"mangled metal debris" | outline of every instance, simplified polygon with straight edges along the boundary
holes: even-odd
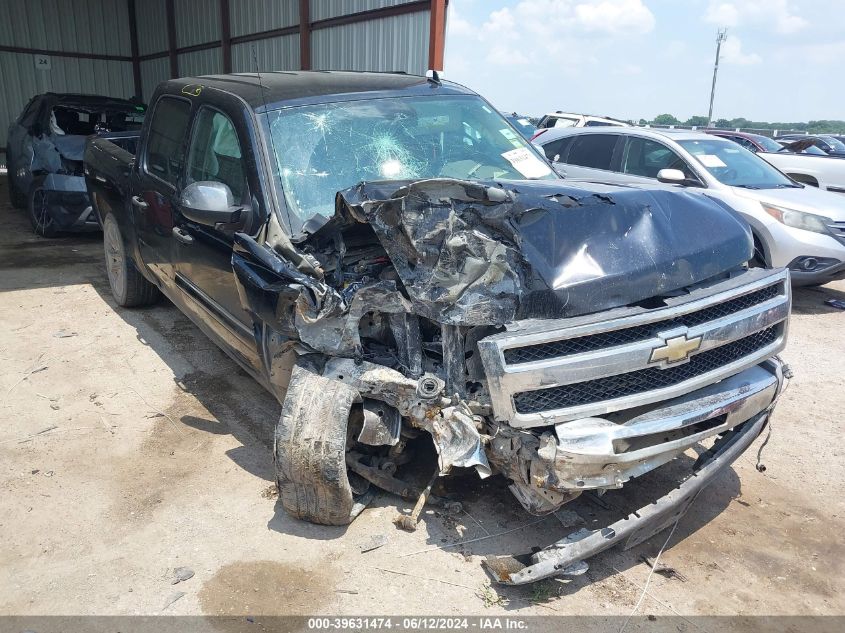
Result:
[[[557,183],[481,183],[442,179],[404,183],[364,183],[338,194],[335,213],[295,242],[318,273],[317,278],[294,270],[246,236],[238,235],[234,266],[251,311],[278,331],[295,335],[297,355],[325,354],[320,375],[353,388],[362,404],[363,420],[357,440],[368,447],[390,447],[389,460],[355,452],[351,470],[371,483],[406,497],[413,491],[423,503],[428,492],[401,483],[392,464],[405,445],[402,431],[423,430],[434,440],[442,476],[455,467],[474,467],[482,477],[503,472],[515,497],[532,514],[550,513],[590,489],[607,490],[671,460],[695,443],[741,427],[750,434],[783,383],[779,363],[765,360],[782,345],[789,300],[785,274],[742,269],[750,254],[748,235],[734,215],[698,195],[636,190],[621,192],[570,190]],[[532,572],[517,572],[514,562],[490,564],[500,582],[523,582],[554,574],[583,574],[583,559],[619,539],[593,536],[583,530],[533,557]],[[701,339],[696,344],[717,354],[716,340],[739,341],[745,370],[735,373],[730,356],[698,373],[688,355],[680,365],[651,366],[650,351],[693,327]],[[753,298],[727,322],[709,327],[708,311],[742,297]],[[622,375],[627,379],[611,392],[590,385]],[[255,262],[285,278],[283,282],[260,275]],[[409,530],[417,522],[414,514],[400,518]],[[754,347],[759,330],[772,332]],[[681,380],[665,380],[683,366]],[[674,495],[661,504],[677,508]],[[764,292],[756,308],[753,297]]]

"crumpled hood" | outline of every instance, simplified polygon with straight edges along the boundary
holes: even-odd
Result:
[[[438,179],[408,183],[386,182],[363,183],[338,193],[338,212],[371,225],[393,263],[417,313],[441,322],[457,325],[499,325],[515,319],[571,316],[627,305],[689,286],[745,263],[752,255],[751,233],[744,221],[724,204],[696,192],[653,190],[581,182],[577,189],[558,181],[476,182]]]

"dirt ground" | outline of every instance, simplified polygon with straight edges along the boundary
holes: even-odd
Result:
[[[649,570],[642,557],[655,555],[667,537],[666,532],[627,552],[612,550],[592,559],[586,575],[519,588],[491,587],[480,562],[484,555],[523,552],[549,543],[569,532],[554,515],[540,519],[526,515],[498,478],[481,482],[471,473],[450,485],[465,511],[453,516],[429,509],[415,534],[397,530],[391,520],[407,503],[384,493],[347,528],[318,527],[289,518],[274,499],[270,437],[280,406],[169,303],[143,310],[116,309],[108,289],[99,234],[45,240],[32,234],[23,212],[0,205],[4,228],[0,238],[0,565],[0,614],[577,614],[628,615],[638,600]],[[845,298],[845,282],[796,292],[787,360],[796,374],[773,419],[773,436],[764,453],[765,474],[754,470],[758,442],[700,496],[680,523],[662,559],[683,578],[653,577],[641,611],[656,614],[845,614],[845,516],[842,412],[845,406],[845,313],[823,305],[826,298]],[[689,460],[679,460],[635,485],[603,496],[607,508],[586,498],[572,505],[590,528],[618,517],[621,509],[639,507],[668,486]],[[361,549],[375,534],[387,537],[385,546],[362,554]],[[171,585],[176,567],[190,567],[194,577]],[[509,533],[462,545],[453,544],[503,532]],[[5,181],[0,199],[6,205]]]

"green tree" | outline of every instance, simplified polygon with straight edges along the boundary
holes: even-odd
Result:
[[[731,121],[723,118],[715,121],[714,125],[719,128],[730,128],[731,126]]]
[[[692,126],[701,127],[707,126],[709,122],[707,117],[702,115],[696,115],[690,117],[684,124],[688,126]]]
[[[677,125],[681,123],[676,117],[670,114],[660,114],[653,119],[652,123],[658,125]]]

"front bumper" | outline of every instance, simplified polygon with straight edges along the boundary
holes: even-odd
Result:
[[[595,530],[580,530],[530,556],[530,564],[526,565],[514,557],[506,556],[488,557],[483,564],[497,582],[510,585],[521,585],[558,575],[577,575],[586,571],[585,560],[623,541],[625,550],[633,547],[673,524],[685,513],[700,492],[741,455],[761,433],[768,422],[769,408],[739,426],[719,440],[703,458],[707,461],[689,478],[665,496],[606,527]]]
[[[47,210],[60,230],[86,231],[100,229],[96,214],[93,210],[83,177],[58,174],[47,174],[42,186],[46,196]]]
[[[790,267],[790,275],[793,286],[821,285],[845,278],[845,263],[834,259],[835,263],[810,272],[803,271]]]

